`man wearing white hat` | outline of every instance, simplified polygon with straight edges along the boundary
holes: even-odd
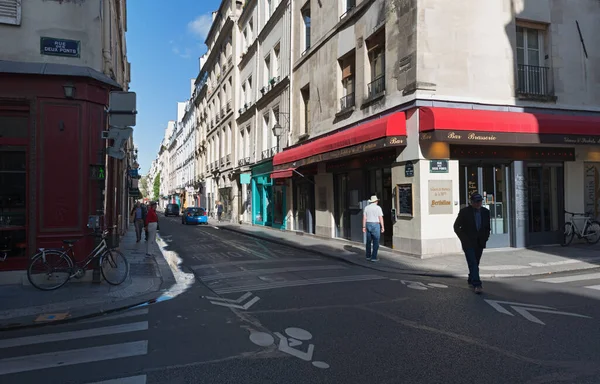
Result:
[[[378,204],[379,198],[375,195],[373,195],[368,202],[370,203],[363,209],[363,233],[366,233],[366,260],[374,262],[378,260],[377,256],[381,234],[384,233],[384,228],[383,213],[381,208]]]

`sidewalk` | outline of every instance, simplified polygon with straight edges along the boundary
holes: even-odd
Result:
[[[453,276],[466,277],[468,273],[464,254],[454,254],[422,259],[384,247],[380,247],[378,263],[367,262],[364,257],[364,248],[359,244],[343,240],[323,238],[293,231],[284,231],[260,226],[242,225],[230,223],[220,223],[210,220],[212,224],[224,230],[232,231],[286,246],[299,249],[374,269],[389,272],[400,272],[441,276]],[[569,247],[548,246],[531,249],[517,249],[513,248],[489,249],[485,251],[480,266],[481,276],[485,278],[495,278],[540,275],[560,272],[589,269],[600,267],[600,245],[574,244]]]
[[[92,283],[85,276],[83,280],[72,279],[62,287],[54,291],[40,291],[29,284],[24,273],[20,284],[0,285],[0,330],[19,328],[94,316],[130,307],[156,299],[165,290],[175,284],[175,278],[159,247],[155,244],[150,251],[154,257],[145,258],[146,244],[144,240],[136,244],[135,229],[131,225],[126,234],[121,238],[119,250],[123,253],[130,263],[130,274],[126,281],[118,286],[112,286],[106,283]]]

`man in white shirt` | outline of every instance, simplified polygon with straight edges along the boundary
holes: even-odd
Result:
[[[379,246],[380,237],[383,232],[384,234],[384,228],[383,213],[381,208],[378,204],[379,199],[374,194],[369,201],[369,205],[366,206],[363,211],[363,233],[366,233],[366,260],[374,262],[378,261],[377,255]]]

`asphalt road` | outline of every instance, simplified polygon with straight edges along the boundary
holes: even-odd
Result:
[[[600,270],[484,282],[485,294],[475,295],[463,279],[457,279],[386,273],[322,257],[309,252],[288,248],[209,226],[183,226],[177,218],[161,220],[161,233],[167,249],[182,258],[181,271],[196,275],[192,288],[171,300],[99,318],[41,328],[0,333],[0,383],[121,383],[125,384],[234,383],[540,383],[600,383],[600,307]]]

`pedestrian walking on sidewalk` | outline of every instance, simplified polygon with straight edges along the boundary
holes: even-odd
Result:
[[[142,231],[145,226],[146,213],[142,206],[138,201],[136,203],[131,212],[131,214],[134,218],[134,225],[136,233],[136,242],[140,243]]]
[[[158,217],[156,212],[157,202],[152,202],[148,210],[146,217],[146,226],[148,233],[148,238],[146,244],[146,255],[151,256],[150,250],[150,246],[156,243],[156,234],[159,229]]]
[[[366,233],[366,260],[374,262],[378,261],[378,252],[380,237],[382,233],[384,233],[384,228],[383,213],[381,208],[378,204],[379,200],[377,196],[373,195],[368,202],[370,203],[363,209],[363,233]]]
[[[491,230],[490,213],[487,208],[482,207],[483,197],[478,193],[471,194],[471,205],[461,209],[454,224],[454,230],[460,240],[465,255],[469,270],[468,283],[476,293],[482,293],[482,283],[480,279],[479,266],[483,251],[489,238]]]
[[[217,214],[218,222],[221,222],[222,216],[222,214],[224,209],[223,205],[221,201],[218,201],[217,204],[216,208],[217,210]]]

